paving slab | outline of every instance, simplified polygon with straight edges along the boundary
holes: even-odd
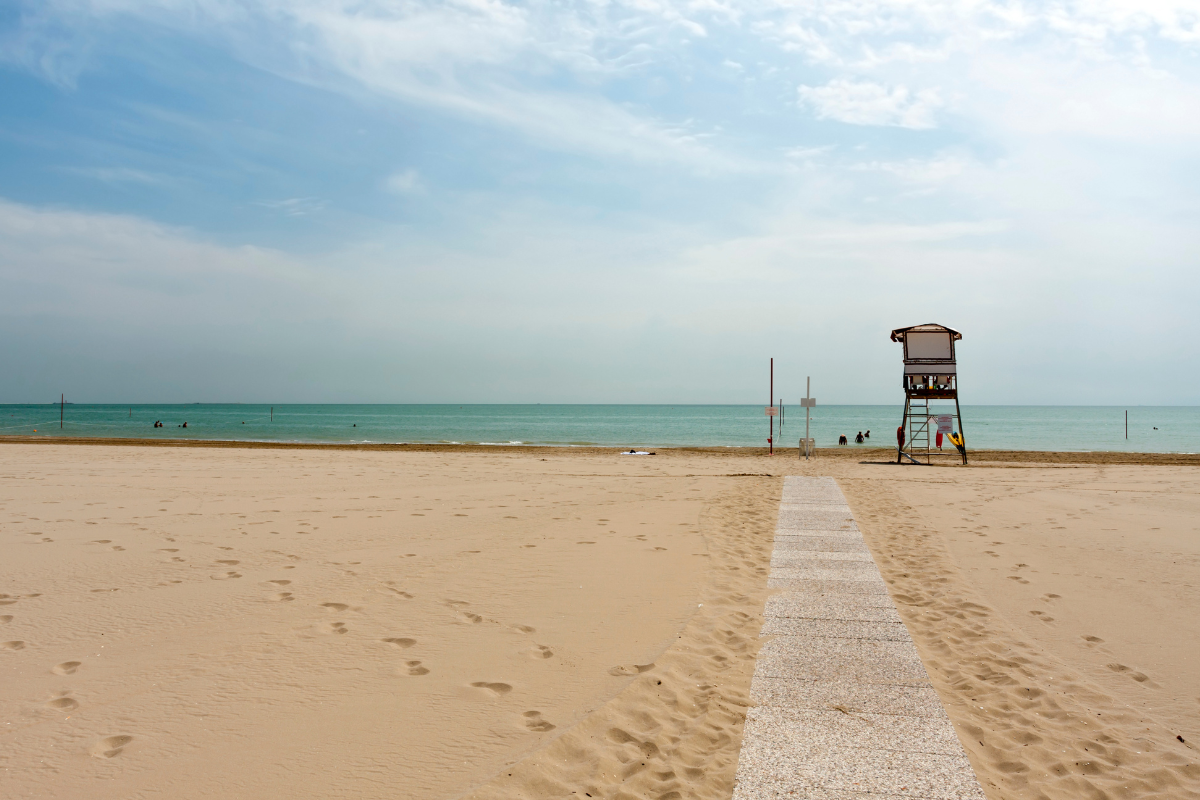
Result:
[[[863,543],[861,532],[856,529],[840,529],[836,530],[812,528],[811,529],[777,530],[774,537],[774,542],[796,542],[807,541],[815,537],[820,537],[826,539],[839,539],[844,542]]]
[[[788,509],[781,509],[777,523],[777,531],[796,530],[824,529],[837,531],[842,530],[856,530],[857,527],[848,509],[841,510],[821,509],[820,513],[813,513],[804,508],[798,507],[793,507]]]
[[[831,709],[840,708],[852,712],[928,717],[946,720],[947,715],[935,690],[928,686],[910,686],[887,684],[873,684],[835,680],[802,680],[787,678],[758,677],[752,684],[751,700],[759,706],[774,706],[792,709]]]
[[[799,549],[792,547],[790,543],[786,543],[783,547],[775,546],[772,559],[772,565],[786,566],[805,561],[821,562],[836,561],[851,561],[862,562],[870,565],[874,568],[875,564],[869,552],[857,551],[838,551],[828,552],[810,549]]]
[[[767,618],[762,631],[762,635],[779,635],[850,639],[870,639],[888,641],[910,642],[911,640],[907,630],[901,622],[883,622],[848,620],[777,618]]]
[[[783,566],[772,566],[772,577],[794,581],[806,580],[869,581],[885,587],[876,567],[873,562],[864,563],[833,560],[813,560],[794,560]]]
[[[787,477],[779,513],[768,586],[784,590],[769,599],[764,609],[763,645],[758,655],[750,694],[756,704],[747,717],[734,794],[735,800],[770,798],[825,800],[924,798],[931,800],[983,800],[984,796],[952,726],[839,489],[832,478]]]
[[[884,593],[813,592],[785,590],[769,598],[764,611],[765,618],[797,618],[900,623],[901,619],[890,598]]]
[[[740,800],[757,800],[761,798],[829,797],[815,790],[857,792],[860,798],[874,798],[880,795],[937,800],[986,800],[966,756],[911,753],[898,751],[828,748],[818,760],[808,761],[777,758],[775,753],[748,752],[744,744],[742,754],[752,766],[746,779],[739,778],[734,797]]]
[[[821,709],[794,709],[774,706],[751,708],[746,719],[761,730],[769,731],[774,739],[786,741],[791,751],[809,761],[821,758],[821,751],[829,748],[840,749],[890,750],[917,753],[961,756],[963,751],[955,732],[942,718]]]
[[[790,677],[811,680],[827,680],[836,677],[841,680],[906,685],[928,685],[928,676],[911,643],[862,639],[837,639],[817,637],[775,636],[764,643],[757,656],[755,676]]]
[[[840,552],[857,552],[869,555],[869,551],[857,532],[847,532],[836,535],[777,535],[774,541],[774,553],[780,553],[790,551],[817,551],[829,554]]]
[[[886,586],[882,581],[838,579],[805,577],[794,570],[779,569],[772,572],[768,579],[768,587],[772,589],[790,589],[809,592],[821,592],[853,594],[857,593],[872,594],[888,597]]]

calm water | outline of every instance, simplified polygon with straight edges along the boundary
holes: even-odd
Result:
[[[320,442],[438,442],[551,445],[668,446],[765,446],[768,423],[761,406],[557,405],[289,405],[272,407],[264,405],[197,404],[193,405],[66,405],[64,426],[60,429],[58,405],[0,405],[0,434],[44,435]],[[968,448],[1081,451],[1200,452],[1200,407],[1136,407],[1129,409],[1129,440],[1125,440],[1124,409],[1089,406],[963,406],[963,417]],[[903,407],[898,406],[827,406],[814,409],[811,432],[818,446],[834,446],[840,433],[853,439],[858,431],[870,430],[872,444],[891,446]],[[788,407],[779,443],[795,447],[804,430],[804,412],[800,407]],[[163,420],[165,428],[152,428],[154,420]]]

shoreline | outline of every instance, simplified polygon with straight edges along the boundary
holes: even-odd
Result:
[[[527,453],[535,449],[547,454],[620,455],[624,449],[613,446],[587,445],[403,443],[340,443],[189,439],[151,439],[147,438],[24,436],[0,435],[0,444],[22,444],[90,446],[274,449],[385,452],[487,453]],[[984,450],[969,450],[970,466],[1025,463],[1038,464],[1200,465],[1200,454],[1184,453],[1143,453],[1116,451],[1068,451]],[[860,460],[864,463],[892,463],[895,451],[890,447],[847,447],[815,448],[813,459]],[[768,456],[767,448],[738,446],[663,446],[653,448],[658,455],[696,455],[738,457]],[[949,452],[945,462],[932,465],[940,467],[961,467]],[[776,458],[797,454],[796,448],[776,448]]]

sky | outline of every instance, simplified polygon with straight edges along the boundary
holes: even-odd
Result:
[[[653,0],[507,3],[490,0],[4,0],[0,19],[0,402],[197,402],[373,402],[767,403],[769,358],[775,357],[775,396],[802,398],[807,375],[821,403],[901,403],[901,354],[890,329],[934,321],[957,329],[961,394],[965,403],[1200,405],[1200,1],[992,2],[988,0]]]

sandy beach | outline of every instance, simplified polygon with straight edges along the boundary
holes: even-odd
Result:
[[[6,797],[98,797],[729,798],[756,653],[782,475],[830,475],[837,479],[989,798],[1200,796],[1195,744],[1200,740],[1200,465],[1188,457],[1081,454],[978,454],[969,468],[896,467],[883,451],[823,452],[811,462],[753,451],[661,451],[653,458],[554,448],[153,447],[6,442],[0,446],[0,637],[1,793]]]

